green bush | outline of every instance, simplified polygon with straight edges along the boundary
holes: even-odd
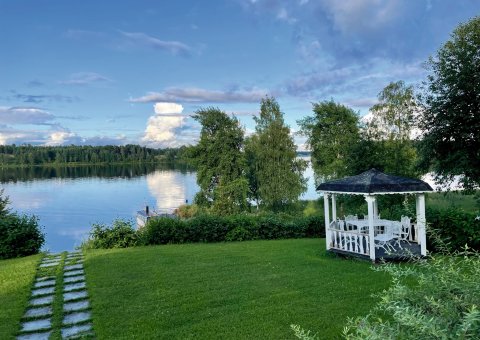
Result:
[[[104,224],[93,224],[88,240],[82,244],[83,248],[101,249],[102,248],[124,248],[137,245],[138,241],[138,236],[132,222],[118,219],[113,222],[112,227]]]
[[[242,241],[260,239],[272,239],[314,237],[325,237],[323,217],[316,216],[308,217],[290,217],[272,214],[260,215],[253,215],[241,214],[228,216],[202,215],[186,220],[167,218],[161,218],[153,219],[140,231],[142,243],[147,245],[156,244],[179,243]]]
[[[344,330],[344,337],[351,340],[370,339],[480,339],[480,291],[478,281],[480,274],[480,253],[465,251],[461,253],[437,255],[426,260],[420,260],[414,265],[408,265],[389,264],[372,268],[377,271],[384,271],[390,274],[392,278],[392,286],[378,295],[379,301],[375,308],[365,317],[349,320]]]
[[[45,240],[44,234],[42,233],[38,224],[38,219],[34,216],[30,216],[7,213],[0,217],[0,259],[4,259],[32,255],[39,252]]]
[[[139,230],[140,238],[142,240],[142,244],[147,245],[189,242],[188,238],[186,225],[184,221],[179,219],[166,217],[164,218],[157,218],[149,220],[146,226]]]
[[[429,245],[428,244],[430,250],[436,251],[440,250],[437,243],[433,241],[437,238],[441,239],[441,244],[446,244],[447,248],[451,251],[462,249],[466,245],[470,248],[480,251],[480,220],[476,219],[476,214],[468,213],[458,208],[452,208],[444,210],[429,208],[426,209],[426,217],[428,225],[428,229],[435,230],[435,238],[431,237],[428,237]]]

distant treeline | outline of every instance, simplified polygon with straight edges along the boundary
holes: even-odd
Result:
[[[175,148],[157,149],[149,148],[137,145],[113,146],[50,146],[40,146],[24,145],[20,146],[12,145],[0,145],[0,166],[11,165],[26,165],[30,166],[35,165],[58,164],[102,164],[125,163],[145,163],[172,162],[180,160],[186,152],[187,147]]]

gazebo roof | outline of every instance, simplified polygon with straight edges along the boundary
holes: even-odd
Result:
[[[344,178],[323,183],[318,186],[316,190],[318,191],[339,193],[362,194],[386,194],[409,193],[417,193],[433,191],[430,185],[422,180],[397,176],[389,175],[381,172],[375,169],[371,169],[358,175]]]

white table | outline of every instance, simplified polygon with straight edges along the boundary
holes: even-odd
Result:
[[[360,232],[364,232],[366,228],[366,230],[368,230],[369,224],[369,220],[367,219],[359,219],[357,220],[346,220],[345,223],[347,227],[352,226]],[[385,226],[386,229],[390,227],[390,226],[393,221],[384,219],[374,219],[373,221],[373,225],[374,227]]]

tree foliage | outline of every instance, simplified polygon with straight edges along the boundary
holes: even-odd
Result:
[[[307,137],[307,144],[311,151],[312,164],[317,180],[324,179],[338,178],[349,174],[349,163],[351,159],[352,150],[359,140],[359,119],[357,114],[351,109],[341,104],[336,103],[332,100],[313,104],[313,116],[309,116],[297,122],[299,124],[301,134]]]
[[[210,107],[196,111],[193,118],[201,124],[202,128],[199,143],[195,148],[194,155],[197,171],[197,182],[200,188],[195,198],[197,205],[211,207],[216,213],[227,214],[238,212],[246,209],[248,185],[245,175],[245,159],[242,150],[244,142],[244,132],[236,118],[232,118],[219,109]]]
[[[299,196],[306,190],[306,182],[302,175],[306,167],[305,162],[296,158],[296,148],[289,127],[285,124],[279,104],[274,98],[267,97],[261,100],[260,115],[254,118],[256,123],[256,134],[248,140],[246,151],[249,167],[248,171],[251,190],[254,197],[263,207],[277,211],[298,200]]]
[[[356,160],[360,163],[352,162],[354,167],[363,171],[373,167],[390,174],[409,177],[418,177],[420,173],[417,168],[417,153],[413,136],[413,130],[416,126],[415,121],[420,109],[416,103],[412,86],[406,86],[402,80],[388,84],[378,95],[379,103],[370,108],[371,118],[362,129],[360,144],[354,145],[355,150],[352,155],[352,160]]]
[[[466,23],[459,25],[453,32],[450,39],[437,52],[436,56],[429,59],[428,64],[430,72],[424,87],[425,92],[422,97],[425,107],[421,121],[421,126],[424,132],[424,136],[421,149],[424,166],[429,166],[438,176],[439,181],[445,183],[452,181],[455,175],[463,176],[461,181],[466,188],[480,187],[480,17],[477,16]]]
[[[90,163],[94,164],[103,163],[151,163],[159,161],[173,162],[181,158],[188,148],[183,146],[177,149],[170,148],[164,149],[153,149],[138,145],[112,146],[114,145],[100,146],[40,146],[24,145],[20,146],[12,145],[0,145],[0,164],[5,165],[54,165],[72,163]]]

